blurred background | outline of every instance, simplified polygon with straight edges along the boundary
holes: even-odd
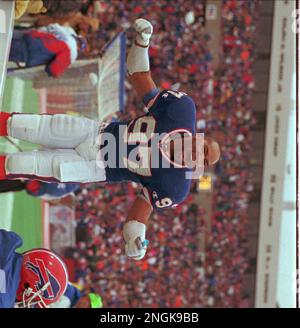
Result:
[[[128,80],[123,85],[125,48],[130,46],[134,34],[131,26],[136,18],[142,17],[151,21],[154,31],[149,52],[153,79],[161,89],[173,89],[185,92],[193,98],[197,106],[197,128],[216,138],[222,146],[222,158],[215,168],[193,184],[189,198],[180,206],[153,215],[147,234],[150,243],[146,257],[140,262],[129,261],[124,254],[122,228],[129,207],[139,190],[136,184],[86,184],[60,199],[50,200],[32,196],[25,191],[1,193],[0,227],[18,232],[24,240],[22,251],[35,247],[49,247],[61,255],[67,264],[71,281],[86,293],[92,291],[100,294],[106,307],[296,307],[296,67],[295,0],[203,0],[83,1],[43,0],[48,12],[41,14],[24,14],[18,20],[13,20],[12,1],[0,1],[0,9],[7,14],[5,32],[0,32],[1,84],[2,111],[41,113],[68,113],[102,120],[131,119],[145,112]],[[10,40],[14,32],[50,25],[54,23],[69,26],[87,40],[87,47],[60,78],[47,77],[43,67],[25,68],[9,61]],[[114,107],[106,106],[108,100],[104,99],[105,79],[113,76],[100,67],[107,61],[112,62],[117,76],[109,95],[118,100]],[[0,152],[34,149],[36,145],[0,138]],[[103,47],[116,36],[116,41],[104,55]]]

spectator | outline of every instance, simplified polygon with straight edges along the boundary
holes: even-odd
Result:
[[[46,65],[45,71],[47,72],[49,76],[57,77],[61,76],[70,65],[70,64],[74,63],[80,53],[84,51],[87,47],[86,40],[78,36],[74,30],[70,27],[57,24],[52,24],[35,30],[35,29],[15,31],[13,36],[10,53],[9,60],[18,63],[25,63],[26,67],[31,67],[41,65]]]

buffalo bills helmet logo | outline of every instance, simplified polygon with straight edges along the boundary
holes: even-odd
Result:
[[[50,300],[56,297],[61,290],[61,287],[59,281],[54,277],[56,276],[52,275],[46,267],[43,260],[39,259],[35,259],[36,265],[32,262],[28,261],[25,265],[27,269],[31,270],[36,276],[36,280],[35,285],[36,290],[39,290],[49,282],[50,282],[49,286],[48,287],[43,293],[43,298]]]

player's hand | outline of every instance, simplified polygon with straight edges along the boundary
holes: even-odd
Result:
[[[135,20],[134,27],[137,33],[136,39],[136,43],[139,45],[143,46],[147,46],[149,45],[149,41],[153,32],[153,28],[152,24],[148,21],[142,18],[140,18]]]
[[[123,234],[125,242],[125,254],[129,257],[135,260],[140,260],[145,256],[147,248],[148,243],[149,242],[145,240],[146,226],[146,225],[138,221],[134,220],[130,220],[125,223],[125,224],[123,228]]]

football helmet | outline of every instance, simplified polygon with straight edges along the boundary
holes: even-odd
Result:
[[[46,308],[50,304],[57,301],[66,291],[68,280],[68,275],[66,267],[63,261],[54,253],[49,250],[40,248],[38,249],[33,249],[23,253],[23,260],[20,275],[20,281],[16,296],[17,300],[16,307],[35,307]]]

